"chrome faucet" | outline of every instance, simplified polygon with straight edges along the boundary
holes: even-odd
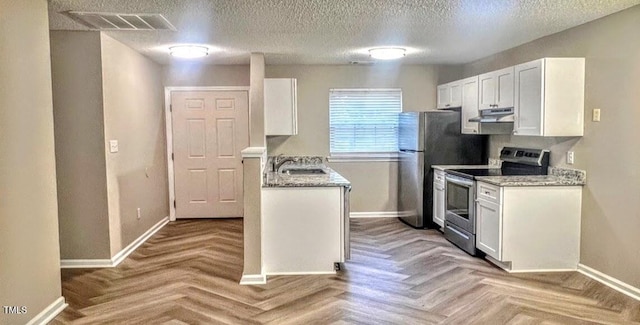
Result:
[[[282,167],[285,163],[289,162],[293,162],[297,161],[297,157],[282,157],[282,154],[281,154],[277,156],[272,160],[272,169],[274,172],[278,172],[281,166]]]

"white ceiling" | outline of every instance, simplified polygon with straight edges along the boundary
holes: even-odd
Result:
[[[167,52],[168,46],[180,43],[203,43],[214,50],[204,61],[211,64],[248,64],[250,52],[264,52],[267,64],[346,64],[352,61],[369,60],[366,49],[378,46],[401,46],[410,50],[402,62],[412,64],[453,64],[466,63],[559,31],[567,29],[638,4],[639,0],[349,0],[49,0],[50,30],[88,30],[85,26],[74,21],[63,13],[70,10],[123,13],[158,13],[163,15],[176,27],[178,31],[111,31],[106,33],[162,64],[168,64],[171,60]]]

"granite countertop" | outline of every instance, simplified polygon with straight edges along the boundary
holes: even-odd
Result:
[[[476,180],[481,181],[495,185],[504,187],[513,186],[582,186],[586,184],[586,171],[559,167],[549,167],[548,175],[509,176],[488,176],[476,177]]]
[[[328,174],[294,175],[290,175],[285,173],[269,172],[265,172],[265,180],[262,187],[332,187],[341,186],[348,187],[351,185],[349,181],[329,167],[324,166],[322,167]],[[309,167],[317,168],[318,166],[314,165]]]
[[[486,176],[476,177],[476,180],[499,186],[507,187],[510,186],[580,186],[584,185],[584,181],[573,178],[554,175],[533,175],[529,176]]]
[[[287,169],[300,169],[319,168],[324,170],[327,174],[297,174],[291,175],[281,172],[276,172],[269,170],[265,170],[264,177],[263,187],[350,187],[351,183],[338,173],[329,167],[322,163],[322,157],[292,156],[295,157],[295,161],[289,165],[285,165]],[[268,160],[268,166],[273,159],[282,159],[287,157],[270,157]]]

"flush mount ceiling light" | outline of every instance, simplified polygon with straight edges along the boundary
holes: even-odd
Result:
[[[404,57],[407,49],[401,48],[375,48],[369,50],[370,56],[375,59],[386,60],[398,59]]]
[[[209,54],[209,50],[206,46],[184,45],[174,46],[169,48],[169,52],[171,56],[181,58],[197,58],[206,56]]]

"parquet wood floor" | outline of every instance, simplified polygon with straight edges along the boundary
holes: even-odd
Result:
[[[270,278],[268,284],[260,286],[242,286],[238,285],[242,272],[242,220],[189,220],[170,223],[139,248],[117,268],[85,270],[63,269],[62,274],[63,294],[70,306],[50,324],[389,324],[640,324],[640,303],[576,272],[515,275],[508,274],[481,259],[471,257],[453,246],[434,230],[415,230],[392,218],[384,219],[352,219],[352,258],[338,275],[312,276],[279,276]]]

